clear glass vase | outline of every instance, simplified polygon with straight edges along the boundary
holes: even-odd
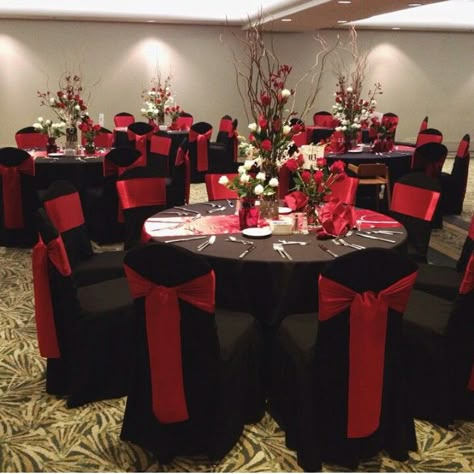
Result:
[[[279,211],[279,203],[278,196],[277,192],[269,196],[262,196],[260,199],[260,216],[265,219],[269,219],[271,220],[278,219]]]
[[[67,149],[76,149],[76,147],[78,143],[78,138],[77,127],[73,126],[69,126],[66,130],[66,145],[65,145]]]
[[[319,214],[320,203],[313,201],[309,201],[305,207],[304,212],[307,219],[308,229],[314,229],[320,225]]]

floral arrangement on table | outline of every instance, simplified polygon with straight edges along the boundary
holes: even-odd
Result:
[[[144,106],[141,110],[141,114],[153,122],[157,121],[158,126],[164,124],[166,115],[169,115],[174,122],[181,111],[180,106],[174,104],[175,100],[171,92],[171,76],[167,76],[163,83],[159,74],[158,77],[151,80],[151,89],[143,91],[142,96],[144,100]]]
[[[40,105],[49,107],[61,121],[66,124],[66,135],[67,141],[66,145],[74,146],[77,142],[77,123],[88,117],[86,104],[82,97],[83,91],[82,81],[80,75],[65,72],[59,81],[59,88],[54,95],[50,91],[42,92],[37,90],[37,95],[40,99]]]
[[[36,131],[46,134],[50,138],[56,139],[66,134],[65,133],[66,124],[64,121],[56,122],[51,121],[53,120],[46,119],[46,120],[42,117],[38,117],[37,121],[33,125]]]
[[[243,136],[239,135],[237,136],[238,144],[238,156],[241,157],[252,158],[256,151],[256,149],[251,143],[247,142],[246,138]]]
[[[93,153],[95,150],[94,140],[97,135],[100,131],[102,127],[98,124],[95,124],[92,119],[88,118],[79,124],[79,128],[82,132],[84,136],[86,141],[85,148],[86,153]]]
[[[273,43],[267,41],[262,21],[256,21],[245,33],[245,39],[239,39],[244,51],[244,58],[239,60],[234,52],[234,64],[236,72],[238,91],[243,101],[249,124],[250,133],[249,142],[255,149],[255,155],[261,158],[259,170],[265,176],[264,183],[275,182],[279,168],[288,157],[293,144],[292,137],[301,131],[302,127],[300,123],[291,124],[291,119],[297,116],[303,116],[314,104],[316,96],[319,91],[326,58],[336,47],[328,48],[321,40],[322,50],[316,56],[316,62],[303,78],[312,77],[311,93],[304,103],[304,110],[298,115],[293,109],[297,86],[302,80],[296,82],[294,87],[289,86],[289,78],[292,71],[292,66],[280,62],[273,48],[266,45]],[[265,217],[278,217],[277,188],[268,199],[264,199],[261,204],[261,211]]]
[[[292,174],[294,185],[293,192],[286,196],[285,200],[289,206],[294,210],[304,210],[307,216],[309,225],[314,224],[317,219],[317,207],[322,203],[326,201],[331,192],[331,188],[334,183],[343,179],[346,177],[345,168],[345,164],[342,160],[337,160],[329,166],[325,158],[316,158],[316,166],[312,166],[308,169],[304,167],[304,159],[302,154],[289,159],[284,163]]]
[[[372,151],[377,152],[383,152],[392,151],[394,144],[394,138],[396,127],[396,123],[389,121],[382,122],[376,117],[372,117],[370,123],[369,132],[369,136],[372,142]]]

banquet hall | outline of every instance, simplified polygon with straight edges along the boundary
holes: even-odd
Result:
[[[146,111],[147,95],[158,79],[167,80],[175,105],[192,115],[194,121],[212,124],[212,142],[216,142],[221,121],[226,114],[234,119],[236,135],[248,141],[254,119],[248,114],[247,98],[237,86],[236,72],[245,55],[246,26],[250,19],[261,22],[281,64],[292,67],[287,84],[294,94],[294,111],[305,110],[305,115],[294,115],[313,126],[313,112],[333,110],[338,80],[336,54],[330,55],[322,69],[320,49],[333,48],[350,63],[351,31],[356,31],[357,48],[368,53],[363,78],[363,98],[379,83],[382,91],[376,98],[376,110],[381,116],[388,112],[398,115],[393,152],[402,154],[405,146],[415,149],[423,117],[429,118],[429,127],[442,131],[442,141],[447,153],[439,173],[451,174],[463,137],[473,133],[474,67],[472,56],[474,25],[468,25],[469,10],[456,22],[450,23],[453,12],[474,7],[474,1],[421,2],[364,0],[315,2],[242,2],[240,11],[226,2],[218,8],[185,4],[180,12],[143,11],[137,6],[122,6],[114,12],[107,1],[100,7],[89,5],[62,8],[30,0],[31,9],[0,1],[0,40],[2,113],[0,117],[0,148],[17,148],[15,133],[38,122],[38,117],[55,120],[54,109],[42,103],[41,94],[55,94],[65,73],[77,74],[81,80],[81,93],[92,121],[117,135],[115,116],[126,111],[138,122],[148,122]],[[0,471],[5,472],[137,472],[142,471],[197,472],[300,472],[306,469],[288,434],[266,407],[258,421],[246,423],[240,436],[222,459],[212,460],[201,454],[179,454],[168,462],[161,462],[154,453],[137,443],[120,439],[128,397],[112,397],[71,408],[66,397],[47,394],[46,379],[51,366],[38,347],[32,260],[33,246],[0,245],[0,413]],[[471,472],[474,468],[474,420],[456,418],[447,426],[415,416],[417,450],[410,450],[406,460],[398,460],[384,449],[352,466],[324,460],[321,470],[329,472],[408,471],[415,472],[446,471]],[[474,208],[474,170],[470,166],[460,211],[444,213],[431,231],[427,259],[430,264],[455,267],[469,234]],[[189,200],[181,205],[190,210],[211,200],[203,179],[190,183]],[[123,250],[123,243],[99,243],[91,239],[94,253]],[[448,8],[440,20],[429,15],[442,5]],[[85,167],[87,157],[83,149],[76,165]],[[299,264],[300,250],[285,246]],[[313,105],[308,110],[305,101],[317,88]],[[65,135],[57,139],[61,154],[65,146]],[[42,156],[35,157],[38,181],[41,164]],[[49,197],[44,185],[40,198],[44,204]],[[86,219],[95,212],[93,204],[86,211]],[[400,10],[402,16],[390,20],[389,15]],[[380,213],[388,214],[389,203],[383,204]],[[329,249],[339,253],[341,249],[325,242]],[[241,166],[246,158],[242,153],[237,160]],[[53,155],[49,166],[59,165]]]

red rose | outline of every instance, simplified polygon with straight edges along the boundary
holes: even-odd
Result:
[[[271,151],[272,147],[272,142],[268,139],[266,139],[261,142],[261,148],[265,151]]]
[[[261,93],[260,98],[262,104],[265,105],[269,105],[271,102],[271,97],[265,93]]]
[[[320,170],[318,170],[314,173],[313,177],[316,184],[319,185],[322,181],[324,177],[324,173]]]
[[[249,137],[249,141],[251,142],[255,142],[255,136],[252,134],[250,134]]]
[[[342,172],[336,176],[336,181],[341,181],[346,178],[347,175],[344,171]]]
[[[306,170],[301,173],[301,179],[302,179],[304,183],[308,184],[310,182],[311,178],[311,173],[307,170]]]
[[[260,116],[258,120],[259,127],[260,126],[262,129],[266,129],[268,125],[268,121],[262,116]]]
[[[345,163],[343,161],[339,160],[337,160],[331,165],[329,169],[331,173],[335,173],[336,174],[344,172],[345,167]]]
[[[57,94],[57,95],[59,98],[63,97],[64,93],[62,91],[58,91]]]
[[[273,131],[278,132],[280,131],[281,127],[281,120],[279,119],[274,119],[272,122],[272,127]]]
[[[301,154],[299,154],[297,158],[297,161],[299,166],[303,166],[305,159],[304,161],[304,156]]]
[[[304,127],[300,124],[297,123],[292,126],[292,134],[297,134],[303,131]]]
[[[316,163],[318,168],[321,168],[327,165],[327,160],[324,158],[317,158]]]
[[[285,165],[292,173],[296,171],[299,167],[298,161],[295,159],[290,159],[286,161]]]

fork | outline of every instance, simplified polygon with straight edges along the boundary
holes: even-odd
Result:
[[[278,242],[284,245],[300,245],[304,246],[305,245],[309,245],[310,243],[311,242],[303,241],[295,241],[279,240]]]
[[[339,241],[342,245],[353,248],[358,250],[365,249],[366,249],[366,247],[361,245],[356,244],[352,244],[345,241],[344,239],[340,238]]]
[[[293,260],[293,259],[285,249],[282,243],[273,243],[273,246],[274,250],[278,251],[282,257],[287,259],[289,260]]]

